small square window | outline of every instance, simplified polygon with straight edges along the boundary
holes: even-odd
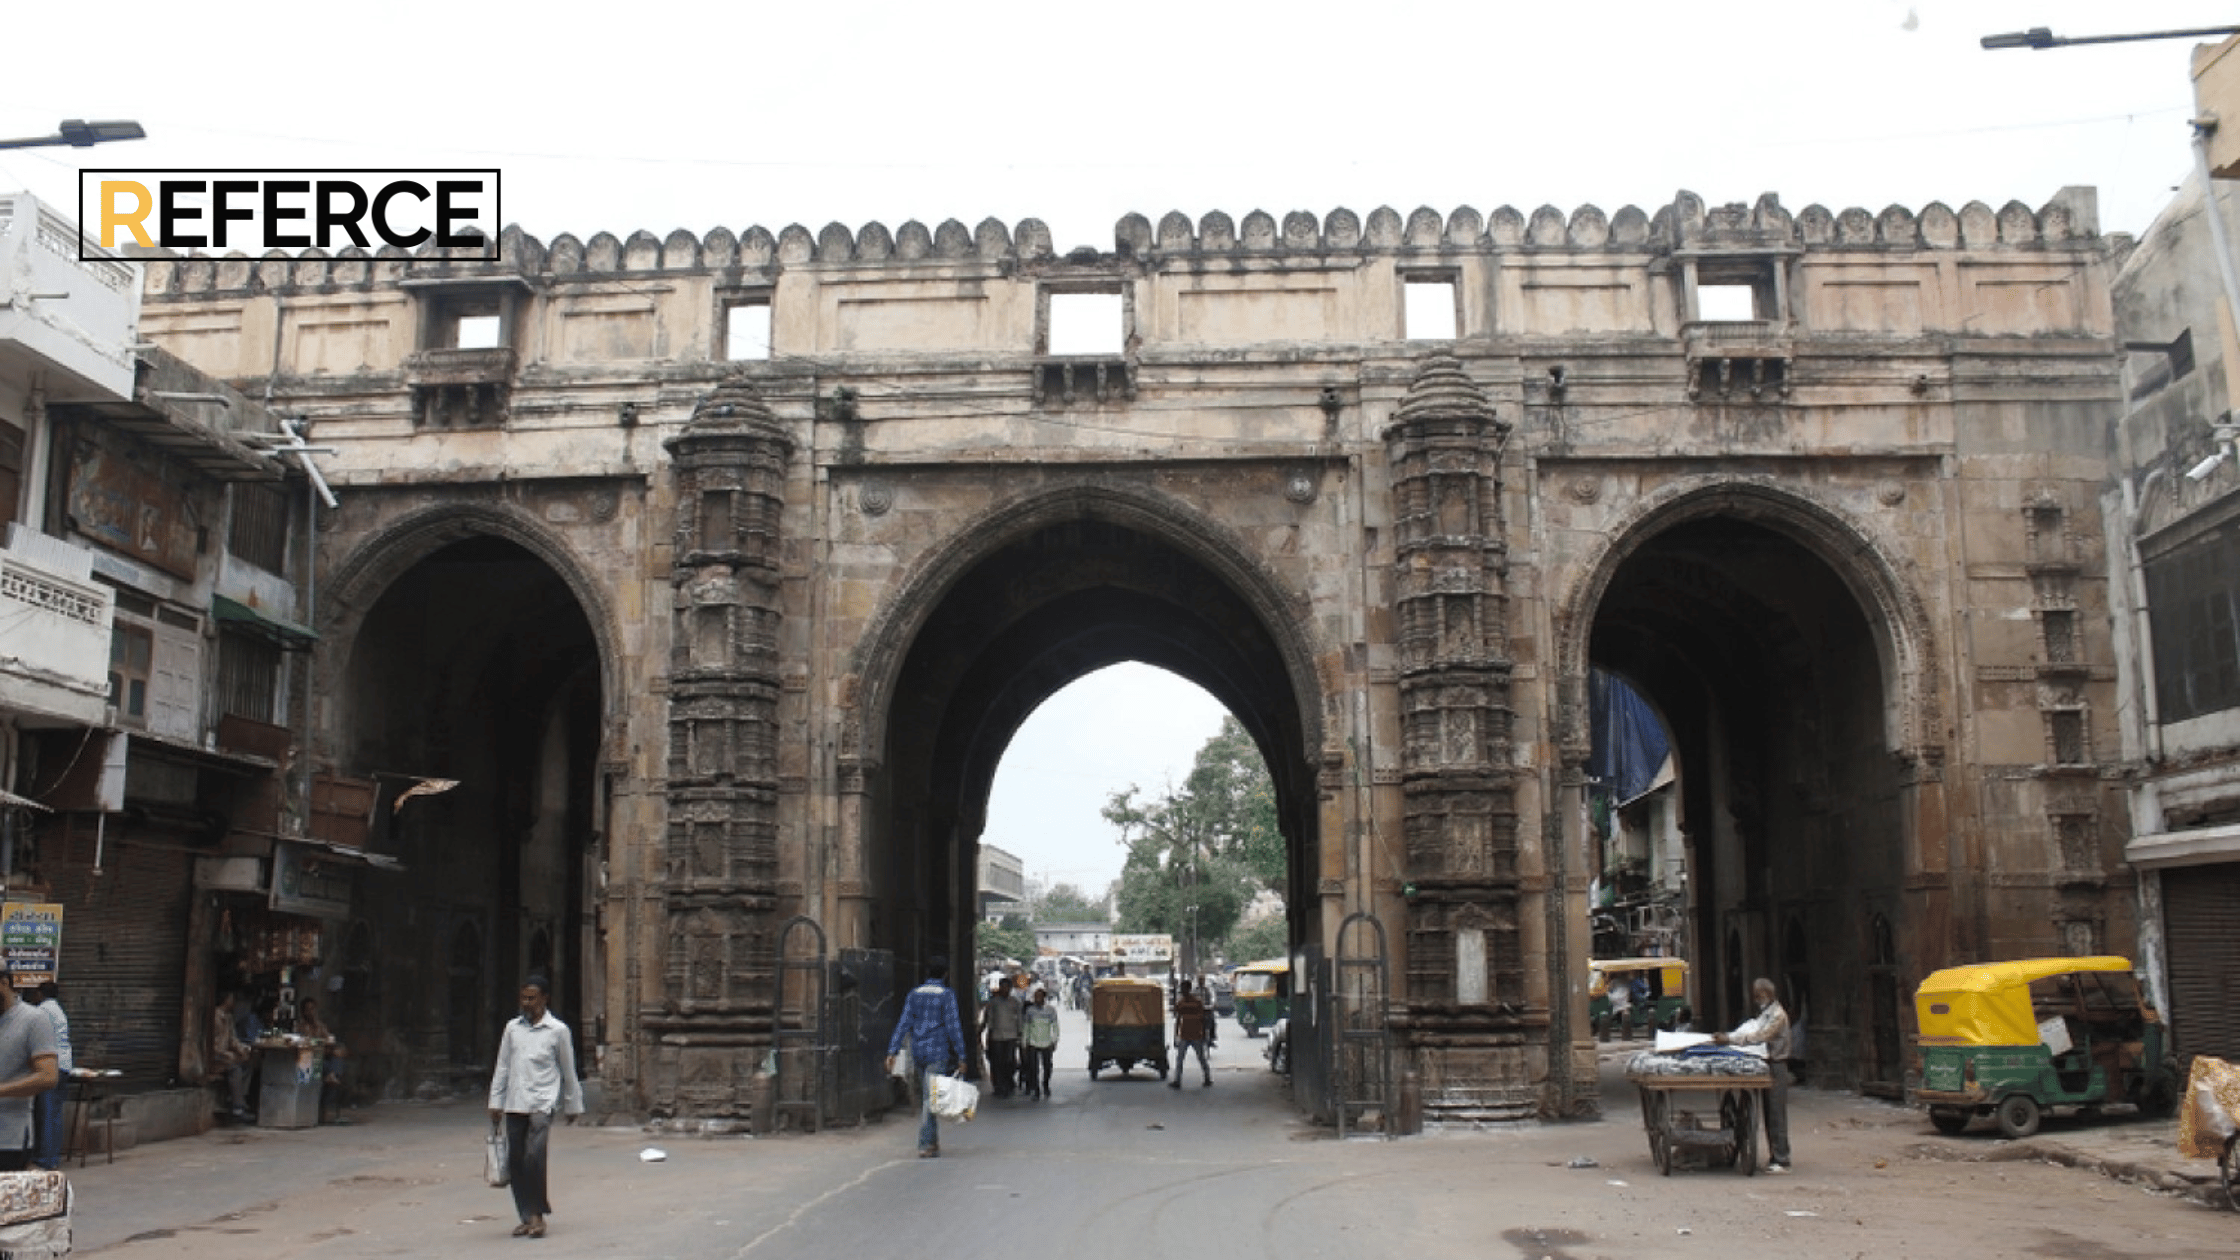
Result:
[[[495,314],[461,316],[457,322],[453,348],[464,349],[488,349],[498,347],[501,343],[501,319]]]
[[[766,361],[771,359],[772,306],[766,298],[750,299],[725,303],[723,333],[724,343],[723,358],[728,361]]]
[[[1120,292],[1048,293],[1048,354],[1055,356],[1119,356],[1125,353],[1126,337],[1124,298]]]
[[[1457,287],[1454,278],[1445,276],[1408,277],[1404,281],[1403,327],[1405,338],[1412,341],[1452,341],[1458,336]]]
[[[1699,320],[1711,322],[1750,322],[1760,318],[1757,312],[1755,288],[1747,284],[1701,284],[1697,291]]]

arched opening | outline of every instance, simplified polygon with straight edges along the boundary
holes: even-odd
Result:
[[[399,572],[367,607],[343,669],[342,761],[382,774],[393,788],[420,776],[457,780],[453,790],[415,799],[393,818],[385,843],[409,872],[402,878],[366,881],[373,981],[365,987],[394,1049],[366,1068],[390,1092],[469,1088],[486,1069],[522,975],[534,967],[551,979],[554,1008],[583,1041],[595,1034],[583,1005],[588,964],[578,935],[558,928],[582,921],[588,862],[595,860],[594,780],[600,735],[602,665],[590,621],[570,586],[543,559],[504,537],[472,535],[440,547]]]
[[[1768,513],[1749,519],[1700,513],[1646,534],[1617,562],[1594,610],[1588,656],[1594,666],[1620,674],[1664,716],[1673,746],[1690,905],[1686,950],[1705,985],[1705,1025],[1729,1027],[1745,1015],[1749,982],[1759,976],[1774,978],[1794,1019],[1806,1030],[1807,1073],[1830,1082],[1856,1083],[1871,1069],[1870,916],[1902,917],[1904,839],[1898,759],[1893,756],[1886,662],[1895,654],[1844,574]]]
[[[906,975],[934,952],[967,958],[977,902],[977,859],[997,767],[1028,715],[1062,688],[1111,664],[1132,661],[1162,669],[1203,688],[1246,732],[1269,773],[1278,829],[1288,856],[1287,939],[1294,950],[1315,939],[1317,788],[1291,663],[1300,657],[1280,628],[1186,534],[1139,519],[1098,517],[1078,508],[1022,528],[974,558],[931,600],[898,662],[883,719],[882,773],[867,785],[868,940],[895,952]]]

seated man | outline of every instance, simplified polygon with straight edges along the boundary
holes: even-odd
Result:
[[[338,1118],[344,1094],[344,1075],[348,1053],[346,1048],[324,1024],[319,1015],[316,999],[306,998],[300,1004],[297,1031],[302,1036],[327,1043],[320,1106],[321,1123]]]
[[[229,991],[221,994],[212,1018],[210,1065],[214,1075],[223,1074],[229,1086],[231,1120],[244,1123],[250,1120],[247,1099],[254,1052],[238,1035],[236,1023],[237,996]]]

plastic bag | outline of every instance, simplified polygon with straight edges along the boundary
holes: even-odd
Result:
[[[486,1140],[486,1180],[488,1185],[494,1188],[504,1188],[510,1184],[508,1143],[506,1134],[499,1123],[494,1122],[491,1131]]]
[[[936,1074],[930,1078],[931,1098],[931,1109],[937,1117],[965,1122],[972,1120],[976,1110],[979,1092],[976,1086],[956,1077]]]
[[[897,1054],[893,1056],[893,1064],[890,1075],[905,1082],[909,1082],[914,1077],[914,1068],[911,1041],[905,1037]]]

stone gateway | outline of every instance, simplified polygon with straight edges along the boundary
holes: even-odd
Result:
[[[1752,976],[1779,976],[1817,1082],[1900,1085],[1914,982],[1954,960],[2131,948],[2099,509],[2106,419],[2121,402],[2107,282],[2124,243],[2101,238],[2089,189],[2044,205],[1790,212],[1774,199],[1714,207],[1685,192],[1660,208],[1123,218],[1109,249],[1057,250],[1040,222],[535,238],[507,230],[497,262],[392,251],[151,262],[144,334],[197,367],[308,419],[340,507],[319,513],[310,755],[338,770],[457,779],[376,835],[407,873],[363,872],[340,944],[393,1037],[369,1070],[410,1085],[482,1062],[516,977],[542,968],[616,1110],[741,1120],[788,1097],[760,1075],[798,1037],[842,1047],[822,1110],[846,1109],[854,1052],[930,954],[969,959],[977,849],[999,758],[1038,703],[1106,664],[1143,661],[1205,687],[1254,735],[1273,779],[1288,855],[1298,1101],[1315,1112],[1391,1117],[1404,1088],[1429,1120],[1571,1115],[1596,1098],[1588,1003],[1590,670],[1625,679],[1669,730],[1688,884],[1681,940],[1705,1026],[1735,1023]]]

